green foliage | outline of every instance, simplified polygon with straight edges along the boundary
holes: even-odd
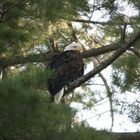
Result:
[[[43,74],[45,73],[39,70],[32,73],[22,73],[16,77],[11,79],[4,80],[0,82],[0,138],[2,139],[4,138],[10,140],[10,139],[23,140],[43,140],[47,139],[52,140],[56,139],[59,140],[70,140],[71,138],[74,140],[83,140],[87,139],[92,140],[93,138],[97,140],[105,140],[109,138],[108,132],[103,132],[99,135],[94,129],[87,127],[83,125],[77,125],[77,123],[72,121],[76,112],[75,110],[71,108],[67,105],[61,104],[57,105],[52,103],[48,100],[48,93],[40,90],[36,87],[38,83],[44,80],[38,81],[38,78],[46,76],[46,79],[48,73]],[[36,75],[36,78],[33,77]]]
[[[110,14],[110,15],[114,14],[115,11],[116,13],[117,7],[118,9],[116,2],[115,4],[116,0],[105,0],[103,1],[102,2],[102,7],[106,9]]]
[[[68,131],[70,132],[65,132],[64,131],[62,140],[70,140],[72,138],[74,140],[87,140],[85,139],[92,140],[110,140],[110,136],[108,132],[106,131],[96,131],[95,129],[88,127],[82,126],[78,126],[70,130]]]
[[[34,56],[34,54],[48,51],[52,49],[50,39],[54,43],[53,47],[57,47],[61,50],[73,40],[75,36],[85,45],[90,48],[95,48],[103,46],[109,43],[115,42],[119,44],[117,48],[122,47],[123,41],[126,43],[129,39],[133,38],[139,29],[139,24],[140,20],[139,15],[133,15],[129,16],[124,12],[122,1],[112,0],[96,0],[90,5],[88,0],[5,0],[0,0],[0,58],[3,57],[8,60],[12,60],[13,57],[19,55],[24,58],[24,56],[30,54]],[[73,138],[73,140],[98,139],[108,139],[106,133],[102,134],[99,134],[91,128],[80,125],[79,127],[73,121],[75,111],[68,106],[50,104],[46,86],[48,77],[53,75],[52,73],[43,69],[38,69],[37,67],[31,68],[29,64],[15,66],[14,68],[1,68],[2,64],[0,62],[0,70],[7,72],[7,80],[1,81],[0,84],[0,136],[4,136],[9,139],[15,138],[16,139],[46,139],[53,140],[57,139],[66,140]],[[126,52],[129,55],[125,55],[116,61],[113,66],[114,72],[112,75],[113,79],[113,84],[118,86],[121,90],[123,92],[134,89],[140,89],[140,75],[139,60],[130,53]],[[82,93],[74,95],[74,101],[79,102],[84,104],[86,108],[91,108],[97,101],[94,96],[96,90],[94,91],[86,90],[86,87],[81,89],[91,94],[85,94],[85,99]],[[96,21],[96,15],[100,11],[102,18],[98,17],[100,23],[91,24],[83,22],[78,24],[77,28],[70,27],[70,23],[74,19],[84,19]],[[140,0],[124,0],[140,12]],[[125,36],[122,35],[125,21],[128,23]],[[104,57],[99,57],[100,61],[101,61],[110,55],[100,55]],[[92,60],[90,58],[85,60],[86,65],[92,61]],[[139,52],[139,42],[134,46]],[[88,96],[90,96],[89,101],[85,100]],[[13,76],[16,72],[21,74]],[[26,69],[21,72],[21,68]],[[33,65],[39,65],[37,63]]]
[[[113,80],[113,84],[114,84],[119,87],[122,91],[123,92],[129,90],[131,91],[132,90],[140,89],[140,80],[139,76],[140,78],[139,60],[135,55],[131,55],[127,54],[120,58],[113,64],[113,68],[116,69],[112,75]]]
[[[27,50],[32,49],[38,45],[46,44],[46,40],[50,37],[50,34],[48,30],[50,26],[58,21],[62,21],[64,19],[66,20],[74,18],[76,16],[78,16],[81,11],[83,12],[87,12],[89,11],[88,4],[87,0],[76,0],[78,1],[70,0],[39,0],[41,1],[35,0],[18,1],[16,0],[9,1],[4,1],[2,0],[0,3],[0,7],[1,11],[0,16],[0,30],[1,28],[0,37],[0,54],[1,52],[7,57],[11,57],[17,55],[24,55]]]
[[[5,80],[0,82],[0,136],[4,136],[9,139],[15,138],[16,139],[36,139],[38,140],[47,137],[47,134],[52,135],[61,131],[71,124],[71,118],[72,118],[74,113],[73,113],[72,109],[68,107],[63,105],[59,105],[57,106],[53,104],[50,104],[50,102],[48,99],[48,93],[44,91],[44,92],[36,89],[30,85],[34,85],[35,88],[35,83],[36,79],[29,80],[33,76],[29,75],[25,74],[26,75],[19,76],[13,80],[14,79]],[[29,85],[27,85],[28,83],[29,81]],[[26,80],[24,79],[27,78]]]
[[[38,8],[36,12],[38,13],[35,13],[41,15],[39,16],[43,16],[49,21],[55,21],[59,19],[65,19],[72,18],[74,16],[78,15],[78,12],[81,11],[86,11],[88,12],[89,10],[87,4],[87,0],[76,0],[78,1],[70,0],[41,0],[39,1],[35,0],[30,2],[30,6],[34,5],[34,12],[36,7]]]
[[[19,74],[21,75],[16,76],[15,79],[17,80],[14,80],[18,83],[20,84],[18,85],[22,85],[23,88],[31,88],[36,89],[34,88],[39,89],[46,89],[47,85],[46,87],[47,83],[47,78],[51,76],[52,76],[52,72],[48,70],[44,70],[42,67],[42,69],[34,67],[34,68],[27,67],[26,70],[23,71]]]

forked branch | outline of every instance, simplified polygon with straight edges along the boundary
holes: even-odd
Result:
[[[111,64],[127,50],[133,45],[140,39],[140,32],[138,32],[134,38],[129,41],[129,42],[124,45],[124,47],[121,47],[116,51],[107,59],[101,62],[100,65],[99,65],[92,70],[88,73],[80,78],[76,81],[75,81],[72,83],[71,84],[69,88],[68,86],[68,90],[64,93],[67,94],[71,91],[75,89],[75,88],[80,86],[81,85],[85,82],[89,80],[89,79],[93,77],[107,67]]]

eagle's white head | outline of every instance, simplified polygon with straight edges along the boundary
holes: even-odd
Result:
[[[73,42],[71,44],[65,47],[64,51],[75,50],[80,51],[80,52],[84,49],[82,47],[79,43]]]

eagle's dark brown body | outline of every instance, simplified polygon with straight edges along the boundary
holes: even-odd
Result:
[[[82,57],[80,52],[75,50],[69,50],[71,51],[66,51],[60,54],[54,56],[51,61],[49,65],[50,69],[53,70],[54,74],[48,81],[48,89],[52,96],[54,96],[64,87],[68,85],[68,83],[73,81],[77,79],[77,78],[82,76],[84,72],[84,65]]]

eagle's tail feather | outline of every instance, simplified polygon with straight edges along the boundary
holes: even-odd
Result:
[[[64,88],[63,88],[58,92],[57,93],[54,97],[54,101],[57,105],[59,103],[64,93]]]

